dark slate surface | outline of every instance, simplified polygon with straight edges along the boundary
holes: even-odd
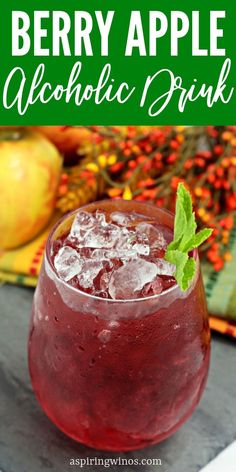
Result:
[[[32,392],[28,375],[26,351],[28,323],[33,290],[5,285],[0,287],[0,472],[39,472],[43,471],[62,472],[81,469],[75,466],[69,466],[70,458],[108,458],[158,458],[162,459],[162,466],[143,466],[138,467],[134,465],[105,467],[101,466],[87,466],[82,469],[100,472],[106,470],[130,472],[140,470],[144,472],[160,471],[165,472],[197,472],[223,449],[236,438],[236,343],[228,339],[215,336],[213,340],[211,369],[207,388],[200,405],[195,413],[185,426],[170,439],[157,446],[141,451],[125,454],[112,454],[95,451],[75,443],[66,437],[52,425],[43,413],[37,403]]]

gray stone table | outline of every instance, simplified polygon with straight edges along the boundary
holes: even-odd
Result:
[[[236,438],[236,343],[232,340],[217,336],[213,336],[211,369],[208,384],[202,401],[194,414],[184,427],[171,438],[156,446],[140,451],[127,454],[116,454],[99,452],[77,444],[63,435],[46,417],[38,405],[32,392],[28,374],[26,349],[29,314],[34,290],[5,285],[0,287],[0,472],[39,472],[43,471],[62,472],[77,470],[88,470],[100,472],[106,470],[130,472],[134,471],[151,472],[155,471],[168,472],[197,472],[223,449]],[[87,466],[82,469],[77,466],[70,466],[70,458],[114,458],[161,459],[163,466],[153,465],[142,466],[128,465],[120,466],[114,465],[109,468],[102,466]]]

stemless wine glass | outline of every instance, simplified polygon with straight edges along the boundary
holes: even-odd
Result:
[[[130,300],[115,300],[99,298],[85,293],[71,286],[59,278],[53,266],[51,249],[53,241],[69,231],[76,212],[74,212],[63,217],[52,230],[47,243],[45,255],[34,299],[29,340],[29,364],[32,383],[38,400],[48,417],[65,433],[77,441],[98,449],[118,451],[126,451],[140,448],[157,443],[174,433],[190,416],[198,403],[203,391],[208,373],[210,349],[210,336],[206,304],[197,251],[193,254],[197,263],[197,275],[187,292],[182,293],[177,285],[153,297]],[[136,212],[172,229],[174,219],[172,214],[155,206],[138,202],[117,200],[96,202],[82,208],[89,213],[99,209],[105,212]]]

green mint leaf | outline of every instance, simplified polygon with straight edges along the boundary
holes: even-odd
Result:
[[[182,238],[178,249],[183,250],[183,252],[186,252],[185,247],[185,246],[190,244],[190,242],[194,240],[197,227],[195,219],[195,215],[193,212],[190,218],[187,223],[187,227],[186,228],[185,233]]]
[[[178,250],[167,251],[165,259],[176,266],[176,270],[174,275],[178,284],[181,289],[181,290],[185,291],[186,290],[183,286],[184,269],[189,257],[187,253],[184,253]],[[185,281],[184,285],[186,285]]]
[[[196,270],[196,262],[193,257],[189,257],[189,252],[198,247],[211,235],[212,231],[211,229],[205,228],[196,234],[197,226],[195,218],[195,213],[193,212],[191,196],[185,187],[183,183],[178,184],[175,215],[174,230],[174,240],[168,245],[165,257],[166,260],[176,266],[175,276],[176,280],[182,291],[186,291],[194,278]]]
[[[187,220],[184,205],[184,201],[182,193],[181,184],[179,184],[178,191],[177,190],[176,210],[176,215],[174,225],[174,240],[175,242],[181,240],[185,232],[187,225]]]
[[[192,214],[192,202],[190,193],[187,191],[183,183],[179,183],[177,191],[177,200],[180,199],[183,205],[187,220],[188,220],[191,218]]]
[[[176,266],[175,277],[178,284],[182,291],[186,291],[189,287],[190,283],[194,277],[196,268],[196,263],[193,258],[189,258],[188,254],[177,250],[173,250],[166,253],[166,260]]]
[[[203,242],[209,238],[212,233],[213,230],[208,228],[204,228],[204,229],[200,231],[196,234],[194,236],[191,240],[187,241],[187,242],[184,246],[184,252],[189,252],[193,250],[195,248],[199,247]]]
[[[196,248],[198,247],[210,237],[213,231],[213,229],[208,228],[204,228],[204,229],[198,232],[195,236],[195,244],[194,248]]]
[[[181,290],[185,291],[186,290],[190,287],[189,286],[195,275],[196,269],[196,261],[192,257],[188,259],[184,267],[183,271],[182,282],[182,286],[180,286]]]
[[[174,241],[170,242],[167,249],[168,251],[172,251],[178,249],[180,241],[176,241],[172,240]]]
[[[196,226],[195,215],[192,209],[192,202],[190,193],[186,189],[183,183],[180,183],[178,187],[177,193],[176,208],[176,213],[174,229],[174,242],[180,241],[178,249],[182,250],[187,242],[194,237],[196,230],[197,224]]]

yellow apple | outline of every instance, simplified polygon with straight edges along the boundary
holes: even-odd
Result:
[[[62,160],[61,156],[56,147],[43,136],[28,128],[2,129],[0,131],[0,244],[0,248],[5,249],[9,249],[17,247],[33,239],[45,226],[48,222],[54,209],[55,199],[56,194],[61,172]]]

